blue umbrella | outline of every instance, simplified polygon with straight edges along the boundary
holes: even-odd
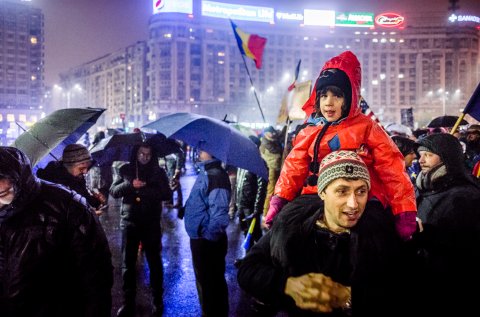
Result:
[[[162,133],[171,138],[181,140],[192,146],[197,146],[201,143],[201,148],[225,163],[234,166],[245,169],[265,179],[268,179],[268,172],[265,164],[256,145],[240,132],[233,127],[222,121],[210,117],[192,113],[176,113],[163,116],[155,121],[144,126],[144,128],[154,129]]]
[[[131,157],[131,153],[134,147],[144,143],[151,145],[157,156],[162,157],[172,153],[177,153],[181,151],[181,146],[172,139],[168,139],[162,134],[153,134],[140,132],[142,133],[136,133],[116,134],[102,140],[97,144],[93,146],[90,150],[92,157],[99,165],[111,165],[115,161],[130,161]]]
[[[45,167],[50,160],[60,160],[65,147],[70,144],[75,143],[86,133],[88,129],[94,125],[100,116],[106,109],[102,108],[71,108],[57,110],[46,116],[34,124],[17,138],[11,146],[15,147],[23,151],[31,161],[32,167]]]

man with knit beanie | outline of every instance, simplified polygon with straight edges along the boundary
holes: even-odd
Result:
[[[87,148],[80,144],[69,144],[64,149],[61,161],[52,161],[43,169],[39,169],[37,172],[37,176],[42,179],[55,183],[63,185],[84,197],[89,205],[94,208],[96,214],[101,214],[101,206],[106,203],[106,197],[100,193],[92,193],[87,187],[85,176],[93,164],[92,158]]]
[[[264,222],[267,227],[273,223],[275,217],[287,203],[291,202],[299,195],[311,195],[316,193],[319,162],[330,152],[345,149],[356,151],[368,166],[371,179],[370,198],[379,200],[385,206],[389,206],[395,217],[395,224],[399,236],[405,240],[409,240],[416,229],[416,209],[414,188],[405,170],[403,156],[390,138],[381,126],[362,113],[359,105],[361,85],[361,68],[357,57],[350,51],[346,51],[326,62],[319,75],[309,99],[302,108],[308,116],[305,127],[296,136],[293,148],[284,161]]]
[[[421,171],[416,179],[418,215],[422,223],[423,231],[414,234],[413,241],[417,246],[418,262],[411,264],[416,268],[418,275],[417,280],[422,282],[416,284],[415,290],[418,294],[417,298],[421,299],[421,311],[417,311],[418,315],[441,316],[472,316],[472,303],[478,302],[478,292],[466,291],[473,285],[480,285],[480,248],[480,186],[477,180],[467,172],[464,162],[464,156],[461,145],[457,138],[449,134],[440,133],[430,135],[418,141]]]
[[[404,268],[407,258],[403,256],[401,239],[396,235],[393,215],[385,210],[380,202],[367,199],[372,181],[367,166],[356,152],[341,150],[326,155],[319,165],[317,195],[303,195],[293,203],[286,206],[278,216],[271,229],[250,250],[240,265],[237,277],[240,286],[259,301],[272,308],[272,311],[285,310],[292,316],[313,316],[330,313],[335,316],[401,316],[409,306],[407,301],[399,301],[408,285]]]

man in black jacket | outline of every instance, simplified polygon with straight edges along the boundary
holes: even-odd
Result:
[[[241,287],[257,299],[273,308],[286,310],[294,316],[312,316],[332,313],[332,316],[348,316],[352,314],[362,316],[393,316],[409,304],[405,300],[394,304],[400,297],[403,287],[401,283],[401,263],[400,241],[395,232],[393,218],[390,212],[386,211],[378,201],[368,201],[368,192],[370,188],[370,177],[366,165],[355,152],[342,150],[329,153],[321,162],[319,171],[318,194],[323,203],[319,199],[317,195],[305,195],[292,202],[282,212],[270,231],[249,251],[240,265],[238,273],[238,281]]]
[[[468,291],[472,286],[480,284],[480,187],[478,181],[471,176],[465,168],[462,147],[458,139],[449,134],[440,133],[428,136],[418,141],[421,171],[416,179],[418,215],[422,222],[423,230],[413,236],[417,246],[418,261],[415,265],[418,276],[419,285],[415,288],[418,292],[420,315],[441,316],[475,316],[475,304],[478,300],[478,291]]]
[[[134,316],[135,312],[136,280],[136,262],[139,245],[141,243],[146,256],[150,272],[150,283],[153,295],[153,314],[161,314],[163,310],[163,267],[161,255],[162,246],[161,241],[162,236],[160,223],[162,208],[162,201],[170,200],[172,196],[166,172],[158,165],[158,159],[151,146],[147,144],[143,144],[133,149],[130,163],[123,165],[119,171],[119,175],[113,183],[110,189],[110,194],[115,198],[122,198],[120,227],[122,232],[122,269],[124,302],[117,313],[117,317]]]
[[[85,199],[76,193],[58,185],[42,181],[34,176],[28,159],[20,150],[10,147],[0,147],[0,316],[77,317],[103,316],[109,317],[111,313],[111,288],[113,284],[113,268],[111,262],[111,255],[105,234],[95,215],[90,212]]]
[[[69,144],[64,148],[61,161],[52,161],[43,169],[39,169],[37,172],[37,176],[42,179],[55,183],[63,185],[72,190],[85,197],[88,203],[95,211],[97,215],[101,214],[101,207],[107,202],[107,197],[100,193],[93,193],[88,189],[85,177],[89,170],[92,166],[93,162],[92,158],[86,147],[80,144]]]

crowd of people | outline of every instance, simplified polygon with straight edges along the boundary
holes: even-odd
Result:
[[[202,143],[196,144],[198,176],[184,204],[179,180],[188,154],[182,151],[164,158],[162,167],[154,147],[145,142],[131,149],[131,159],[117,168],[96,166],[87,148],[79,144],[67,145],[60,161],[51,163],[34,175],[28,159],[20,150],[10,147],[0,147],[0,316],[110,316],[113,273],[110,250],[98,216],[108,207],[108,196],[122,201],[120,212],[123,304],[116,314],[121,317],[135,316],[136,264],[139,247],[144,251],[150,271],[153,315],[160,316],[163,310],[162,230],[160,223],[163,207],[177,207],[190,240],[192,261],[202,316],[231,316],[225,271],[228,242],[226,227],[238,224],[252,242],[245,249],[245,255],[236,261],[238,283],[254,300],[262,316],[274,316],[279,310],[295,316],[403,316],[415,310],[420,314],[470,316],[477,294],[469,290],[480,280],[480,208],[480,125],[474,124],[454,135],[447,130],[396,131],[393,126],[383,127],[360,111],[361,66],[354,53],[347,51],[327,61],[321,70],[309,99],[304,106],[308,119],[295,131],[290,144],[284,144],[285,132],[268,126],[259,137],[251,136],[268,170],[268,180],[247,170],[226,165],[202,147]],[[94,145],[106,135],[97,135]]]

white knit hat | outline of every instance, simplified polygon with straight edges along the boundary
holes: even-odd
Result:
[[[356,152],[343,150],[335,151],[325,156],[320,164],[318,182],[318,193],[320,193],[333,181],[339,178],[355,179],[358,178],[366,181],[369,189],[370,189],[370,178],[367,166],[366,165]]]

